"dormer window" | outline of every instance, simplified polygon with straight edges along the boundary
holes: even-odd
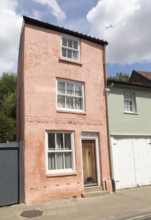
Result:
[[[62,57],[68,58],[70,59],[79,61],[80,59],[80,44],[78,39],[77,38],[73,38],[68,36],[64,36],[63,34],[62,39]]]

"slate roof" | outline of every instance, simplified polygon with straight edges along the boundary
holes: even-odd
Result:
[[[57,26],[41,21],[25,16],[23,16],[24,22],[31,25],[37,26],[43,28],[52,30],[60,32],[66,34],[80,38],[86,40],[99,44],[103,46],[109,45],[108,44],[108,42],[103,40],[98,39],[91,36],[85,35],[81,33],[66,29],[62,27]]]

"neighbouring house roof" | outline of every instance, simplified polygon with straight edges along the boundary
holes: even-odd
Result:
[[[127,82],[120,81],[114,80],[107,80],[107,85],[108,87],[116,85],[119,86],[123,87],[124,86],[129,87],[142,88],[151,89],[151,86],[142,84],[141,83]]]
[[[57,26],[44,22],[38,20],[25,16],[23,16],[24,22],[31,25],[36,26],[43,28],[52,30],[60,32],[66,34],[80,38],[86,40],[99,44],[103,46],[109,45],[108,44],[108,42],[103,40],[98,39],[87,35],[85,35],[81,33],[75,32],[71,30],[66,29],[62,27]]]
[[[148,86],[150,85],[151,87],[151,72],[139,71],[137,71],[133,70],[130,78],[129,82],[133,82],[140,83],[144,85],[148,85]]]
[[[151,72],[137,71],[138,73],[146,78],[149,78],[147,79],[151,80]]]

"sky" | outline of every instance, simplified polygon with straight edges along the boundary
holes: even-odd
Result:
[[[145,71],[151,71],[151,27],[150,23],[151,19],[151,4],[150,0],[85,0],[81,1],[75,0],[1,0],[0,9],[0,24],[1,28],[0,35],[0,75],[4,72],[13,72],[17,73],[18,51],[20,34],[23,20],[22,16],[24,15],[46,22],[88,35],[107,41],[108,43],[106,55],[107,71],[108,76],[113,76],[120,72],[131,74],[132,70]]]

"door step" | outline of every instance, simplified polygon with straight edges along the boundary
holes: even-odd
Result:
[[[91,197],[100,196],[108,194],[108,192],[101,189],[101,187],[95,186],[96,187],[92,186],[94,187],[85,187],[85,191],[82,195],[83,198],[87,198]]]

